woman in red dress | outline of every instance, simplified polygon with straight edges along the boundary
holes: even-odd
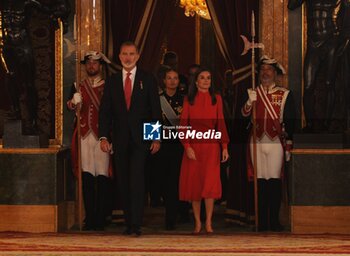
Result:
[[[212,225],[212,216],[214,205],[214,200],[221,198],[220,161],[225,162],[229,158],[227,147],[229,140],[225,124],[223,113],[223,106],[221,96],[215,93],[211,78],[211,72],[206,69],[202,69],[197,72],[193,84],[190,85],[188,96],[184,101],[183,111],[181,115],[179,132],[183,131],[185,135],[181,140],[185,150],[182,161],[179,185],[179,199],[185,201],[191,201],[195,220],[195,226],[193,234],[199,234],[201,230],[200,212],[201,200],[204,199],[206,211],[206,218],[205,229],[208,234],[213,232]]]

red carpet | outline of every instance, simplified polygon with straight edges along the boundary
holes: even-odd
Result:
[[[268,233],[264,234],[246,233],[221,234],[211,236],[201,235],[201,236],[161,234],[146,234],[138,238],[122,236],[114,233],[84,233],[36,234],[5,232],[0,234],[0,256],[15,255],[43,255],[47,256],[56,255],[143,255],[171,255],[175,256],[180,255],[293,255],[350,255],[350,235],[306,235],[278,234]]]

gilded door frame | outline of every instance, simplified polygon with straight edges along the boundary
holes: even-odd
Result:
[[[62,146],[63,140],[63,58],[63,28],[62,23],[63,22],[59,21],[60,26],[58,30],[55,31],[55,138],[50,140],[50,146],[53,145],[58,146]]]

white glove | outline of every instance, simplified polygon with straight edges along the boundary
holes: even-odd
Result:
[[[289,162],[291,158],[291,151],[293,147],[293,143],[292,140],[288,140],[286,141],[285,150],[285,161]]]
[[[71,101],[74,105],[76,105],[82,102],[82,97],[80,93],[76,92],[76,94],[75,92]]]
[[[288,162],[290,161],[291,157],[291,152],[289,151],[285,151],[285,161]]]
[[[250,89],[247,90],[249,97],[248,102],[247,100],[248,105],[253,105],[251,104],[257,100],[257,95],[256,91],[250,88]]]

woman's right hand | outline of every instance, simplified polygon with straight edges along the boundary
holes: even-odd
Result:
[[[186,151],[187,157],[192,160],[196,160],[195,152],[194,152],[193,148],[189,147],[186,149]]]

